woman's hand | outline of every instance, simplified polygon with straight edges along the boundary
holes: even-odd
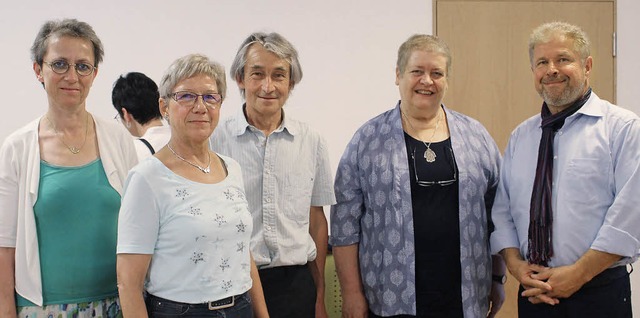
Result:
[[[364,318],[368,317],[368,307],[366,299],[364,295],[361,292],[355,293],[343,293],[342,297],[343,301],[342,308],[342,318]]]

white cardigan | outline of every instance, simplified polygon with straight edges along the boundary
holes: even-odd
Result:
[[[41,117],[6,137],[0,149],[0,247],[15,247],[15,288],[18,294],[37,305],[42,306],[43,302],[38,242],[33,207],[37,199],[40,173],[40,156],[38,138],[38,128]],[[137,162],[136,152],[130,136],[121,126],[99,118],[94,117],[97,138],[101,161],[110,184],[120,195],[128,172]]]

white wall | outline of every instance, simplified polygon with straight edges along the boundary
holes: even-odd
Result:
[[[640,29],[640,21],[637,16],[640,12],[640,3],[636,0],[617,0],[617,91],[617,103],[622,106],[640,114],[640,90],[637,85],[640,74],[640,43],[638,33]],[[634,316],[640,316],[640,262],[636,262],[636,270],[631,274],[632,286],[632,299]],[[597,61],[594,61],[594,67],[597,67]]]
[[[395,105],[398,95],[394,82],[395,59],[398,46],[413,33],[431,33],[431,2],[422,0],[403,0],[401,9],[389,8],[389,1],[356,1],[328,0],[307,2],[293,0],[247,1],[226,0],[144,1],[113,0],[107,5],[96,5],[92,1],[73,0],[56,2],[38,0],[15,2],[0,9],[0,37],[3,70],[6,75],[0,79],[5,104],[0,119],[0,140],[47,110],[46,94],[35,78],[29,54],[30,45],[43,22],[50,19],[73,17],[91,24],[105,46],[105,58],[87,101],[88,110],[99,116],[112,117],[117,113],[111,104],[111,85],[122,72],[142,71],[158,82],[166,67],[175,59],[189,53],[203,53],[220,62],[228,69],[238,47],[247,35],[255,31],[277,31],[287,38],[298,48],[304,76],[301,82],[293,91],[286,108],[291,115],[309,123],[327,138],[333,167],[337,166],[342,151],[355,130],[367,119]],[[223,105],[222,117],[234,114],[242,103],[237,87],[227,74],[228,97]]]
[[[57,1],[32,0],[6,3],[0,10],[0,35],[3,75],[0,79],[3,104],[0,120],[0,141],[10,133],[46,111],[46,96],[33,73],[28,51],[38,29],[45,20],[67,17],[74,17],[91,24],[103,41],[106,53],[87,103],[89,110],[100,117],[113,117],[115,113],[110,101],[111,86],[119,74],[130,71],[141,71],[158,81],[165,68],[176,58],[189,53],[204,53],[228,67],[241,41],[252,31],[279,31],[299,49],[304,77],[286,105],[291,115],[308,122],[327,138],[334,169],[346,144],[355,130],[366,120],[393,106],[398,97],[397,89],[394,84],[394,69],[397,47],[412,33],[432,33],[432,0],[404,0],[395,6],[387,0],[327,0],[310,2],[293,0],[247,1],[224,0],[146,1],[111,0],[108,5],[97,5],[93,2],[79,0]],[[638,38],[640,3],[633,0],[618,0],[618,17],[617,103],[640,114],[640,91],[636,86],[640,72],[640,46]],[[234,83],[229,80],[228,98],[223,107],[223,117],[239,110],[241,100]],[[635,287],[633,300],[636,314],[640,312],[640,289]],[[634,287],[640,285],[640,275],[638,270],[632,276]]]

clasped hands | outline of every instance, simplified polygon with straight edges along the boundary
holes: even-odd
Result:
[[[545,303],[551,305],[555,305],[559,303],[561,298],[568,298],[581,288],[587,281],[582,272],[575,264],[557,267],[546,267],[529,263],[521,259],[512,273],[517,280],[521,283],[525,290],[521,294],[522,297],[527,297],[529,301],[534,304]]]

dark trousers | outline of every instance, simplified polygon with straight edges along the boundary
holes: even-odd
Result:
[[[601,317],[610,318],[632,318],[631,294],[630,279],[625,266],[622,266],[606,270],[598,275],[570,297],[565,299],[560,299],[559,304],[553,306],[545,304],[531,304],[526,297],[519,296],[524,291],[521,285],[518,293],[518,312],[520,318],[597,318]]]
[[[247,292],[240,295],[234,296],[234,305],[223,309],[211,310],[208,304],[191,304],[176,302],[149,294],[147,294],[145,300],[149,318],[200,318],[205,317],[228,318],[253,318],[253,313],[251,305],[251,300]]]
[[[300,265],[296,266],[286,266],[264,269],[260,269],[259,273],[269,314],[271,318],[311,318],[315,317],[316,287],[309,269],[307,265]]]
[[[421,307],[418,302],[417,307],[417,316],[409,315],[401,315],[387,316],[385,317],[376,315],[371,311],[369,311],[368,318],[450,318],[463,317],[462,310],[457,308],[453,309],[430,309],[425,306]]]

